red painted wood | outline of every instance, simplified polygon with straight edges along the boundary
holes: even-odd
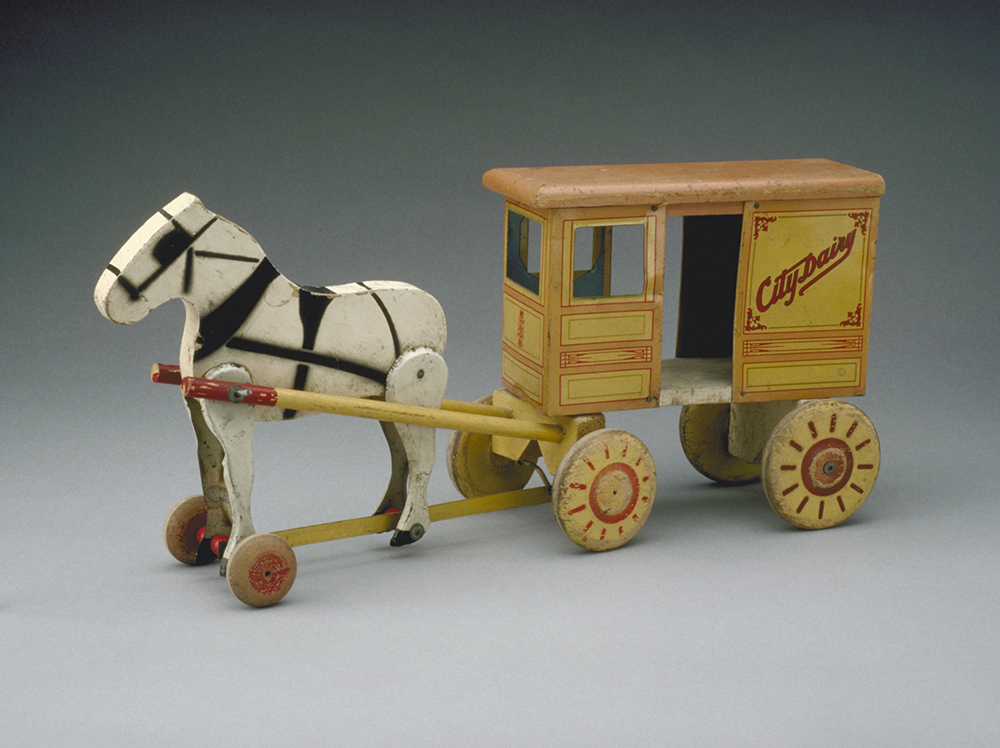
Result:
[[[184,396],[221,401],[230,401],[230,389],[236,388],[245,393],[238,401],[244,404],[255,405],[275,406],[277,402],[277,393],[274,388],[249,384],[243,384],[190,377],[185,377],[181,385]]]
[[[161,364],[157,363],[152,366],[151,373],[151,380],[155,383],[159,383],[176,385],[180,385],[182,380],[180,372],[180,367],[176,365]]]

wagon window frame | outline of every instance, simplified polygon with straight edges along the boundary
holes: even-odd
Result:
[[[548,227],[546,217],[524,210],[507,203],[505,213],[505,278],[523,291],[541,300],[545,267],[543,259],[546,235]],[[513,219],[516,216],[521,218],[515,227]]]
[[[653,300],[653,290],[656,278],[655,233],[656,227],[652,225],[650,216],[603,217],[582,219],[570,219],[565,222],[564,246],[570,249],[565,256],[563,270],[564,286],[570,305],[616,304],[632,302],[648,302]],[[643,231],[640,262],[642,275],[641,289],[636,293],[615,293],[615,286],[615,251],[635,251],[635,247],[623,246],[619,243],[616,250],[614,239],[610,243],[611,268],[602,267],[603,287],[601,295],[584,295],[579,279],[597,268],[597,262],[605,262],[604,258],[598,258],[598,233],[580,232],[581,229],[607,229],[607,233],[599,232],[608,238],[614,237],[614,227],[641,226]],[[587,236],[594,237],[578,248],[576,238]],[[590,270],[581,272],[578,267],[589,266]],[[633,254],[627,262],[637,262]],[[584,254],[583,258],[577,257],[581,250]]]

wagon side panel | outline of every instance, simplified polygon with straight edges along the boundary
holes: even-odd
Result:
[[[627,207],[615,208],[575,208],[555,211],[561,241],[557,242],[555,229],[552,236],[553,270],[561,273],[556,293],[547,307],[552,323],[548,361],[546,414],[565,416],[657,406],[660,391],[664,248],[663,210]],[[605,274],[587,291],[585,281],[600,267],[588,268],[596,257],[603,256]],[[604,231],[615,237],[606,251],[596,248]],[[625,281],[617,288],[616,281]]]
[[[505,387],[542,409],[544,397],[544,363],[548,354],[549,322],[545,314],[545,305],[549,299],[551,211],[531,209],[508,201],[505,207],[505,235],[502,336],[502,381]]]
[[[734,327],[733,401],[746,402],[823,397],[844,397],[864,394],[877,233],[878,198],[833,200],[751,202],[745,203]]]

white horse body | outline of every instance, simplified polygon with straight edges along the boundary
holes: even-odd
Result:
[[[194,195],[182,194],[149,220],[120,248],[95,287],[95,302],[104,317],[121,324],[132,324],[166,301],[179,297],[187,309],[180,356],[181,375],[362,397],[385,397],[386,401],[439,407],[448,378],[443,356],[447,326],[439,303],[428,294],[406,283],[379,281],[320,287],[298,287],[278,273],[254,239],[238,226],[206,210]],[[251,421],[289,419],[304,413],[188,398],[186,402],[198,440],[203,489],[210,510],[205,537],[231,532],[225,559],[240,540],[253,533],[249,507],[252,478]],[[394,508],[402,511],[392,543],[398,546],[419,539],[430,522],[425,491],[434,459],[434,429],[383,423],[392,456],[392,479],[378,511]]]

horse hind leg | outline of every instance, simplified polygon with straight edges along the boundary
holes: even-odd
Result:
[[[228,499],[232,529],[220,566],[220,575],[225,575],[227,563],[233,549],[244,539],[255,533],[249,508],[253,478],[252,451],[252,438],[254,418],[253,406],[204,399],[201,404],[207,426],[222,448],[222,474]],[[239,383],[249,383],[251,378],[245,368],[231,364],[225,364],[214,368],[205,374],[207,378]]]
[[[407,545],[420,539],[430,524],[430,518],[427,500],[427,490],[435,459],[435,431],[433,427],[397,423],[394,428],[404,449],[407,464],[405,501],[390,544],[394,546]],[[386,401],[437,408],[443,399],[447,383],[447,367],[442,356],[433,350],[420,348],[402,354],[387,374]]]
[[[389,483],[382,500],[375,513],[377,515],[392,511],[401,512],[405,506],[408,465],[405,448],[397,430],[396,424],[388,422],[380,422],[391,456],[391,470]]]

